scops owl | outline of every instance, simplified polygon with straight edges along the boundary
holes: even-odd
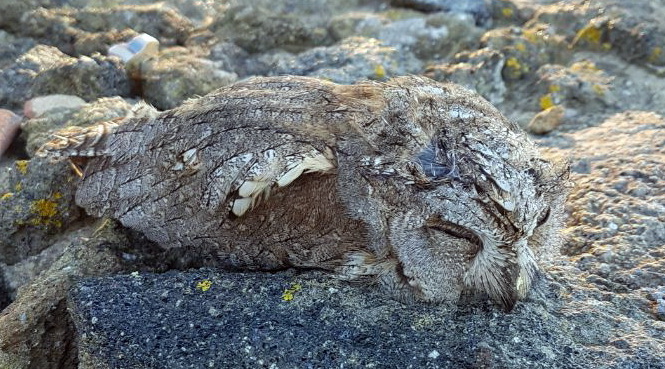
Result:
[[[384,83],[372,82],[344,85],[306,77],[286,77],[252,78],[218,90],[168,111],[158,112],[146,105],[138,105],[133,114],[117,124],[109,122],[87,128],[73,127],[61,131],[37,153],[41,156],[87,158],[75,201],[92,215],[112,217],[164,247],[204,247],[217,255],[221,266],[257,270],[272,270],[289,267],[320,268],[347,280],[362,279],[375,281],[399,299],[455,303],[463,293],[486,295],[508,310],[530,289],[540,259],[549,256],[559,243],[567,176],[567,166],[546,160],[521,129],[480,96],[461,87],[414,76],[394,78]]]

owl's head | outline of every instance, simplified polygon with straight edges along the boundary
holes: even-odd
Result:
[[[487,102],[475,94],[453,85],[425,83],[420,79],[407,81],[409,98],[419,104],[417,109],[399,111],[383,110],[388,129],[383,133],[377,134],[373,148],[375,155],[366,155],[357,169],[359,181],[348,186],[348,198],[354,197],[356,216],[368,222],[377,255],[394,261],[396,278],[420,299],[431,301],[456,301],[463,292],[484,292],[507,310],[511,309],[517,300],[526,295],[536,275],[539,261],[546,259],[558,248],[568,181],[567,165],[544,157],[521,129],[509,121]],[[402,90],[396,89],[390,93],[406,101]]]

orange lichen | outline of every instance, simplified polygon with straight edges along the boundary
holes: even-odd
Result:
[[[5,200],[10,198],[14,196],[14,194],[10,192],[6,192],[8,193],[5,193],[1,195],[0,196],[0,200]]]

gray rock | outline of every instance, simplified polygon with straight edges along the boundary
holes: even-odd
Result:
[[[574,134],[575,144],[566,154],[572,156],[573,180],[577,183],[569,198],[568,205],[571,213],[569,224],[569,241],[565,246],[565,251],[579,268],[597,277],[593,282],[608,290],[619,292],[644,288],[656,288],[665,285],[665,260],[664,256],[665,248],[665,173],[662,160],[665,140],[665,119],[653,113],[643,112],[625,112],[612,117],[599,126],[586,129]]]
[[[7,68],[0,70],[0,106],[15,108],[22,107],[24,102],[28,99],[36,96],[54,94],[63,94],[76,95],[88,101],[96,99],[103,96],[128,95],[130,87],[128,78],[118,59],[97,55],[75,58],[65,55],[56,48],[42,45],[38,45],[19,57],[14,64]]]
[[[193,27],[192,22],[182,16],[175,10],[161,3],[146,5],[120,5],[101,7],[94,7],[78,9],[73,7],[65,7],[48,9],[42,8],[37,8],[23,15],[21,19],[21,25],[18,34],[35,38],[44,43],[55,46],[64,52],[75,55],[87,55],[97,52],[104,53],[110,44],[126,40],[140,33],[147,33],[159,39],[165,44],[182,43],[186,40]]]
[[[331,20],[330,27],[336,38],[341,39],[348,37],[361,36],[379,39],[385,46],[391,46],[401,51],[414,53],[418,58],[427,60],[432,59],[440,60],[451,56],[460,51],[476,48],[479,43],[482,30],[476,27],[472,17],[465,13],[437,13],[425,15],[421,13],[402,10],[391,10],[391,12],[379,13],[354,12],[339,15]]]
[[[183,368],[224,367],[246,368],[269,367],[314,368],[319,367],[363,368],[367,367],[434,368],[473,367],[530,368],[578,368],[602,361],[610,368],[645,367],[664,368],[659,358],[664,348],[665,323],[654,320],[638,308],[640,301],[635,296],[602,303],[610,294],[574,292],[578,278],[574,268],[560,268],[554,275],[557,281],[543,280],[529,301],[518,304],[513,314],[505,314],[486,304],[473,304],[455,309],[423,304],[405,305],[388,299],[372,290],[325,278],[316,273],[295,274],[288,271],[271,275],[252,273],[227,273],[205,269],[186,273],[144,274],[88,279],[77,284],[69,295],[69,308],[78,332],[80,368],[118,368],[139,367],[147,361],[156,367]],[[650,329],[637,336],[631,333],[646,325]]]
[[[502,76],[502,72],[505,64],[505,58],[503,54],[495,50],[485,48],[472,52],[463,52],[456,55],[453,62],[429,66],[424,74],[429,77],[439,81],[450,81],[460,84],[477,92],[494,104],[503,103],[507,90]]]
[[[0,69],[4,69],[14,63],[16,58],[23,54],[36,45],[34,40],[29,38],[17,37],[3,30],[0,30]]]
[[[394,48],[385,45],[375,39],[359,37],[346,38],[336,45],[325,47],[317,47],[295,56],[287,54],[277,54],[277,59],[270,59],[266,57],[260,59],[266,66],[265,72],[269,75],[291,74],[324,78],[338,83],[349,84],[362,79],[371,79],[382,80],[393,76],[416,73],[420,70],[422,63],[411,53],[398,51]],[[360,54],[358,50],[364,51]]]
[[[42,159],[15,161],[14,166],[1,169],[8,172],[8,181],[0,184],[0,205],[3,209],[0,213],[0,263],[13,264],[28,256],[37,254],[48,247],[54,235],[60,233],[80,217],[81,212],[74,202],[75,176],[71,171],[67,163],[54,164]]]
[[[208,59],[199,58],[182,48],[173,48],[162,51],[157,58],[143,62],[140,67],[140,78],[142,97],[157,108],[164,110],[173,108],[179,105],[186,99],[204,95],[216,89],[237,81],[237,75],[220,69],[220,65]]]
[[[122,249],[133,242],[122,233],[115,230],[113,225],[105,225],[96,224],[66,236],[66,246],[60,257],[32,280],[27,280],[19,290],[15,301],[5,309],[0,317],[0,367],[13,369],[26,368],[43,368],[47,369],[76,368],[78,362],[75,330],[66,308],[66,294],[76,279],[87,276],[94,276],[118,273],[128,268],[138,268],[142,259],[134,254],[140,250],[142,256],[149,255],[150,251],[137,242],[133,243],[134,251],[127,252]],[[33,273],[27,273],[25,277],[30,277]],[[94,239],[89,238],[94,234]]]
[[[489,2],[484,0],[468,0],[464,1],[446,0],[390,0],[391,5],[396,6],[407,7],[422,11],[429,12],[442,11],[460,13],[468,13],[473,15],[477,25],[485,25],[491,18]]]
[[[568,66],[546,64],[540,67],[536,73],[540,82],[537,86],[532,96],[539,100],[532,102],[532,106],[538,105],[540,109],[544,110],[556,105],[563,105],[568,108],[582,109],[586,112],[595,111],[608,111],[615,107],[618,102],[612,84],[613,78],[593,63],[588,61],[575,62]]]
[[[254,53],[269,51],[276,48],[294,52],[298,52],[310,47],[330,44],[333,41],[324,25],[313,22],[311,17],[303,17],[298,13],[276,13],[273,8],[244,4],[230,7],[211,25],[211,30],[222,40],[233,42],[249,52]]]

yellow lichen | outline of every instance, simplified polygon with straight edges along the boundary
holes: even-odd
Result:
[[[27,172],[29,161],[25,160],[19,160],[15,162],[16,167],[19,172],[24,175],[28,173]]]
[[[381,66],[380,64],[378,65],[376,65],[374,69],[375,78],[378,79],[384,79],[386,76],[386,71],[382,64]]]
[[[581,41],[585,42],[592,45],[601,46],[603,50],[608,50],[612,48],[611,44],[606,42],[601,45],[600,41],[602,40],[603,36],[603,30],[592,24],[590,24],[578,31],[573,41],[573,45],[577,45]]]
[[[8,193],[5,193],[0,196],[0,200],[5,200],[10,198],[14,196],[14,194],[10,192],[6,192]]]
[[[586,60],[582,61],[581,61],[573,63],[570,67],[571,70],[575,72],[598,72],[602,70],[596,66],[596,64],[590,61]]]
[[[15,184],[14,189],[17,193],[18,192],[22,190],[22,184],[23,183],[19,182]]]
[[[548,109],[556,105],[555,104],[553,100],[553,99],[551,94],[547,94],[542,96],[539,100],[539,104],[541,109],[544,110]]]
[[[660,47],[654,47],[651,51],[648,58],[648,62],[653,63],[657,62],[661,56],[663,52],[662,48]]]
[[[291,301],[293,300],[296,293],[302,289],[302,285],[297,283],[293,283],[290,288],[284,290],[282,297],[283,301]]]
[[[560,91],[561,89],[561,87],[560,86],[556,84],[551,84],[548,89],[550,93],[555,93]]]
[[[207,280],[203,280],[197,283],[196,288],[204,292],[208,291],[211,287],[213,283],[210,280],[206,279]]]
[[[539,42],[539,39],[538,33],[532,30],[524,30],[523,33],[523,37],[529,42],[534,44]]]
[[[506,7],[501,9],[502,15],[507,18],[512,17],[514,14],[514,12],[512,8],[511,8]]]
[[[516,57],[511,57],[506,60],[506,65],[505,63],[507,69],[506,74],[508,78],[516,79],[522,77],[522,75],[529,72],[529,68],[528,65],[522,64]]]
[[[58,203],[52,198],[33,201],[31,205],[31,212],[35,215],[27,223],[34,226],[50,226],[61,227],[62,223],[60,219],[57,219],[58,213]]]
[[[592,87],[593,91],[599,96],[604,96],[606,92],[606,87],[599,84],[593,84]]]
[[[515,45],[515,49],[518,51],[523,53],[526,52],[527,49],[525,44],[523,43],[518,43]]]

